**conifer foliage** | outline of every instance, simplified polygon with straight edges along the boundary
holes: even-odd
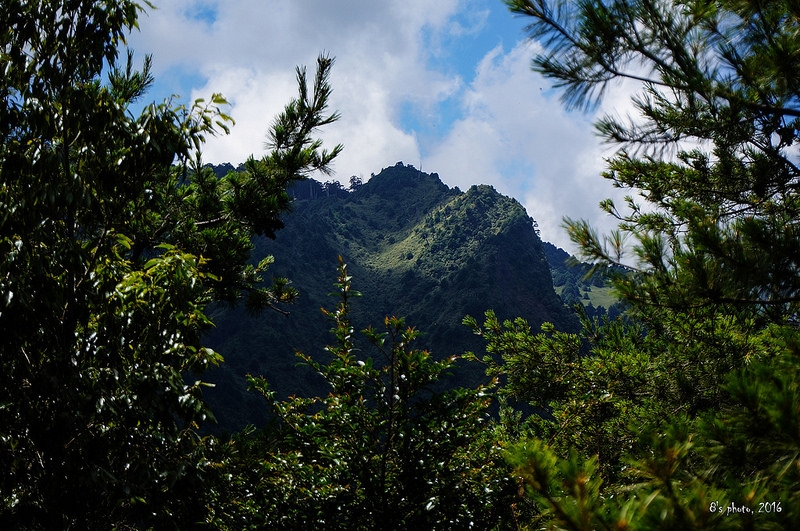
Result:
[[[557,375],[568,391],[537,398],[539,406],[553,408],[555,425],[567,425],[579,440],[598,426],[574,421],[569,411],[584,411],[604,395],[617,425],[600,448],[567,444],[559,437],[522,442],[510,452],[511,462],[544,512],[545,525],[566,529],[741,528],[790,528],[800,519],[799,396],[795,376],[799,366],[797,316],[800,288],[798,216],[800,176],[796,157],[800,111],[798,76],[800,14],[794,2],[726,1],[646,1],[576,2],[535,0],[506,0],[512,11],[531,18],[530,34],[544,46],[532,67],[561,86],[567,107],[590,108],[621,78],[642,83],[632,103],[637,115],[628,120],[608,116],[597,123],[598,133],[621,148],[609,161],[604,177],[630,192],[625,209],[607,199],[600,206],[619,221],[618,230],[602,238],[584,221],[566,219],[565,226],[585,257],[596,262],[598,268],[624,267],[611,273],[614,286],[629,307],[628,322],[585,325],[589,351],[585,360],[565,359],[583,371]],[[515,368],[528,358],[542,359],[565,350],[547,333],[515,352],[506,338],[521,331],[509,324],[504,329],[488,320],[489,344]],[[616,469],[606,461],[614,448],[623,450]],[[607,378],[615,364],[620,364],[619,381]],[[632,406],[651,403],[660,406],[651,409]],[[532,379],[508,375],[519,383]]]
[[[250,377],[250,384],[266,397],[278,420],[278,426],[259,437],[235,437],[234,444],[244,444],[232,460],[243,474],[235,497],[248,501],[249,514],[243,519],[254,529],[510,529],[517,510],[517,487],[502,457],[488,409],[494,385],[443,390],[436,386],[455,362],[454,357],[436,362],[429,352],[412,347],[418,331],[406,325],[403,318],[387,317],[381,330],[370,328],[363,330],[374,349],[375,357],[357,351],[354,346],[355,329],[350,320],[352,299],[361,295],[352,288],[351,278],[341,258],[334,295],[340,299],[334,311],[323,311],[333,322],[334,343],[326,347],[330,360],[323,364],[300,352],[299,357],[323,377],[331,389],[326,397],[277,399],[264,377]]]

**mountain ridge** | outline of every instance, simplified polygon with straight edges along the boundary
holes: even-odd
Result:
[[[305,180],[288,190],[295,199],[291,213],[283,217],[285,226],[274,239],[256,238],[253,257],[274,256],[271,274],[289,278],[302,293],[286,318],[276,314],[249,317],[242,308],[215,307],[210,314],[217,327],[208,334],[209,345],[223,355],[227,362],[208,376],[218,385],[206,395],[223,429],[232,431],[248,423],[259,425],[269,420],[262,400],[244,391],[245,373],[265,375],[279,395],[315,395],[326,392],[310,369],[297,366],[296,349],[316,357],[326,355],[322,347],[332,341],[321,307],[332,308],[337,302],[326,296],[332,289],[338,255],[343,257],[353,278],[353,287],[364,295],[353,301],[352,316],[356,331],[371,326],[379,328],[385,316],[401,316],[423,333],[416,346],[430,350],[437,359],[483,349],[483,343],[461,323],[466,314],[480,319],[489,308],[502,318],[524,317],[535,330],[546,320],[563,330],[577,330],[577,320],[554,291],[550,267],[533,220],[517,200],[502,195],[489,185],[475,185],[464,191],[446,186],[436,173],[428,174],[401,162],[346,190],[338,184]],[[451,384],[474,385],[484,378],[482,367],[464,366],[458,368]],[[365,357],[375,355],[364,341],[357,343]]]

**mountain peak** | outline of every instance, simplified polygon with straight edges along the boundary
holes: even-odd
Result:
[[[406,193],[412,190],[416,190],[426,193],[433,193],[437,195],[443,195],[450,192],[450,188],[441,181],[437,173],[428,174],[416,168],[412,165],[404,165],[401,161],[392,166],[382,169],[380,173],[374,175],[362,186],[357,191],[358,196],[366,197],[372,195],[376,195],[384,197],[394,197],[399,193]]]

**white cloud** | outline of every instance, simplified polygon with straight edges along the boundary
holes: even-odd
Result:
[[[601,199],[619,194],[601,176],[605,148],[594,134],[591,117],[567,112],[554,94],[547,90],[549,82],[529,69],[530,60],[536,50],[533,44],[524,41],[505,53],[501,47],[494,48],[477,66],[475,78],[463,95],[464,115],[426,160],[426,167],[435,168],[449,184],[462,187],[479,182],[493,184],[500,192],[517,198],[538,222],[544,239],[575,252],[561,225],[563,216],[588,219],[601,230],[608,230],[613,226],[597,205]]]
[[[331,108],[342,112],[341,121],[325,129],[323,136],[328,144],[344,143],[346,148],[336,163],[337,177],[345,182],[351,174],[375,171],[398,160],[419,160],[419,151],[414,134],[401,130],[397,120],[401,105],[409,102],[424,111],[455,92],[463,84],[457,76],[440,73],[426,66],[427,51],[423,46],[423,33],[452,31],[448,25],[460,4],[459,0],[423,0],[375,2],[369,0],[331,1],[242,0],[226,2],[187,2],[183,0],[162,0],[158,9],[142,20],[141,34],[131,36],[132,47],[143,52],[153,52],[157,76],[170,76],[171,71],[196,71],[206,82],[183,96],[194,98],[221,92],[231,103],[230,113],[237,122],[230,137],[211,139],[204,150],[205,159],[212,162],[237,162],[252,154],[263,154],[263,138],[271,120],[296,92],[294,65],[307,65],[312,72],[317,54],[326,51],[337,58],[332,77],[334,92]],[[216,6],[216,20],[190,18],[191,12]]]
[[[601,177],[603,148],[593,133],[590,117],[568,112],[548,89],[550,83],[530,71],[533,46],[522,42],[508,51],[498,45],[479,61],[463,56],[457,44],[484,30],[489,20],[488,9],[503,9],[486,0],[393,0],[377,2],[369,0],[247,0],[213,1],[161,0],[158,9],[141,19],[141,32],[130,37],[131,46],[139,52],[153,52],[156,77],[175,83],[176,77],[192,73],[195,80],[184,96],[189,99],[220,92],[233,104],[229,110],[236,122],[231,135],[210,140],[203,151],[206,161],[238,163],[251,154],[262,155],[265,133],[272,119],[295,93],[294,66],[306,64],[311,72],[317,55],[324,50],[337,58],[332,75],[333,95],[331,108],[340,111],[343,118],[321,133],[329,147],[342,142],[346,148],[335,163],[336,177],[346,183],[350,175],[367,175],[400,160],[417,165],[421,161],[424,171],[437,172],[447,184],[463,188],[480,183],[492,184],[502,193],[518,198],[540,225],[543,238],[572,250],[560,223],[563,215],[588,218],[602,230],[611,226],[596,204],[616,192]],[[403,110],[412,109],[423,122],[436,125],[436,133],[403,130]],[[440,119],[443,101],[452,108],[454,100],[459,106],[453,123]],[[466,60],[478,62],[471,77],[454,63]],[[494,27],[489,30],[492,39],[505,29]],[[514,26],[512,40],[523,37]],[[611,93],[609,101],[625,105]]]

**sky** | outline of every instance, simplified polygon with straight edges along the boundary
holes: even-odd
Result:
[[[530,22],[510,14],[502,0],[155,0],[156,8],[141,15],[139,28],[127,40],[139,60],[151,53],[156,82],[147,97],[158,102],[173,95],[185,103],[220,92],[231,104],[224,110],[236,120],[230,134],[209,139],[202,151],[205,162],[236,164],[265,154],[265,136],[270,123],[297,91],[294,67],[305,64],[312,75],[320,52],[333,56],[331,109],[341,112],[341,119],[319,131],[327,147],[342,143],[345,149],[333,164],[334,177],[347,185],[354,174],[364,180],[399,161],[438,175],[447,185],[465,190],[474,184],[490,184],[502,194],[516,198],[539,224],[542,238],[574,253],[575,249],[562,226],[563,216],[586,219],[602,233],[614,228],[614,222],[597,207],[607,196],[622,204],[622,193],[601,177],[605,160],[614,150],[595,135],[592,125],[599,113],[617,112],[629,105],[624,91],[610,92],[596,113],[566,112],[550,82],[529,69],[538,44],[529,40],[523,28]]]

